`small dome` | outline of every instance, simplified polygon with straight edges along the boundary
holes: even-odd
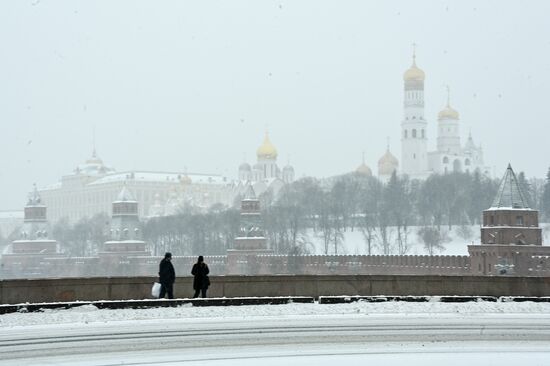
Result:
[[[290,165],[286,165],[283,169],[283,173],[288,172],[294,172],[294,168]]]
[[[245,162],[243,163],[239,166],[239,171],[251,171],[251,165]]]
[[[94,148],[92,153],[92,157],[86,160],[86,164],[92,164],[103,165],[103,163],[101,159],[97,156],[95,148]]]
[[[356,172],[356,173],[367,176],[372,176],[372,172],[370,168],[363,162],[360,166],[357,167]]]
[[[477,149],[477,146],[476,146],[470,133],[467,141],[464,148],[465,151],[471,152]]]
[[[399,164],[397,159],[388,149],[384,155],[379,159],[378,164],[378,171],[379,175],[391,175],[397,169],[398,165]]]
[[[87,159],[84,164],[81,164],[74,170],[76,174],[93,175],[103,175],[114,172],[113,168],[105,165],[101,159],[96,155],[95,148],[91,157],[91,158]]]
[[[92,164],[103,165],[103,164],[102,160],[98,157],[96,156],[92,156],[92,157],[86,160],[86,164]]]
[[[182,184],[187,185],[192,183],[192,179],[186,174],[180,178],[181,185]]]
[[[266,133],[263,144],[257,149],[257,155],[258,159],[276,159],[278,154],[276,149],[269,139],[268,134]]]
[[[438,120],[447,119],[451,119],[458,120],[459,118],[459,113],[449,105],[447,105],[444,109],[439,112],[438,116]]]

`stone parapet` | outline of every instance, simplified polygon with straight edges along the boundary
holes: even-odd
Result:
[[[238,297],[309,296],[317,298],[321,296],[446,296],[550,296],[550,277],[495,277],[491,276],[381,275],[278,275],[276,276],[211,276],[211,286],[208,292],[208,297]],[[151,298],[150,291],[156,277],[113,277],[107,278],[38,279],[32,280],[0,280],[0,304],[8,304],[65,301],[85,301],[143,299]],[[193,296],[192,277],[177,277],[175,285],[175,297],[186,298]]]

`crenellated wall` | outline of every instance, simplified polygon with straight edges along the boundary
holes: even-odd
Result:
[[[463,274],[469,274],[469,256],[421,256],[413,255],[409,256],[389,255],[316,255],[294,256],[272,255],[259,255],[257,256],[247,256],[240,261],[248,271],[240,274],[354,274]],[[229,269],[227,273],[236,273]]]
[[[230,261],[227,256],[205,256],[205,261],[209,266],[212,275],[239,274],[244,275],[257,274],[261,275],[278,274],[399,274],[443,274],[456,275],[469,273],[470,261],[469,256],[448,256],[348,255],[311,255],[299,256],[241,253],[238,257],[232,256]],[[95,257],[70,257],[33,255],[35,256],[3,256],[2,261],[2,278],[84,277],[111,276],[155,276],[158,272],[158,267],[161,257],[139,256],[119,256],[115,255]],[[177,275],[188,275],[197,259],[197,256],[174,256],[172,259]]]

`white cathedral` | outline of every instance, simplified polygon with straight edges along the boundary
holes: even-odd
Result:
[[[425,179],[432,174],[443,174],[453,172],[473,172],[478,170],[483,174],[490,176],[490,168],[484,165],[482,147],[475,144],[470,133],[465,144],[461,145],[460,124],[459,113],[450,106],[449,93],[447,99],[447,104],[438,114],[436,151],[428,151],[428,123],[424,113],[424,90],[425,72],[416,66],[416,56],[413,51],[413,61],[411,66],[404,74],[404,115],[401,124],[401,163],[391,153],[388,146],[386,153],[378,160],[378,177],[386,183],[394,172],[408,176],[413,179]],[[356,169],[356,173],[371,175],[370,169],[363,163]]]
[[[428,136],[427,131],[428,123],[424,114],[424,90],[425,72],[416,66],[415,54],[413,51],[413,60],[412,65],[404,74],[404,116],[401,125],[401,173],[405,174],[414,179],[426,179],[431,173],[444,174],[450,172],[473,172],[478,169],[482,174],[490,175],[490,169],[484,165],[482,148],[475,144],[470,133],[465,144],[461,144],[459,113],[450,106],[449,94],[447,100],[447,105],[438,113],[437,136],[436,150],[428,152]]]
[[[293,183],[295,175],[294,168],[289,164],[280,169],[277,163],[278,152],[274,145],[270,141],[267,131],[262,144],[256,151],[257,161],[253,166],[244,161],[238,168],[238,178],[235,189],[238,194],[244,195],[247,190],[249,185],[253,186],[254,191],[258,196],[269,190],[276,196],[280,190],[285,184]]]

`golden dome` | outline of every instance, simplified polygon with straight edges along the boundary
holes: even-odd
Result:
[[[438,120],[447,119],[452,119],[457,120],[459,119],[459,115],[458,111],[457,111],[450,106],[450,89],[448,85],[447,88],[447,104],[445,108],[438,113]]]
[[[86,160],[86,164],[92,164],[103,165],[103,163],[101,159],[97,156],[95,148],[93,150],[92,157]]]
[[[425,73],[414,64],[405,72],[403,77],[405,81],[424,81],[425,79]]]
[[[276,149],[269,139],[268,134],[266,133],[263,144],[257,149],[257,155],[258,159],[276,159],[278,154]]]
[[[392,175],[394,171],[396,171],[397,168],[399,163],[398,162],[397,158],[387,149],[386,153],[379,159],[378,164],[378,172],[379,176],[382,175]]]
[[[403,76],[404,81],[424,81],[425,79],[425,75],[424,71],[417,67],[415,61],[415,55],[413,55],[413,62],[411,67],[406,71],[405,72]]]
[[[372,172],[370,168],[363,162],[360,166],[357,167],[356,172],[356,173],[367,176],[372,176]]]
[[[438,113],[438,118],[439,120],[446,119],[453,119],[458,120],[459,118],[459,113],[449,105],[448,104],[445,108]]]

